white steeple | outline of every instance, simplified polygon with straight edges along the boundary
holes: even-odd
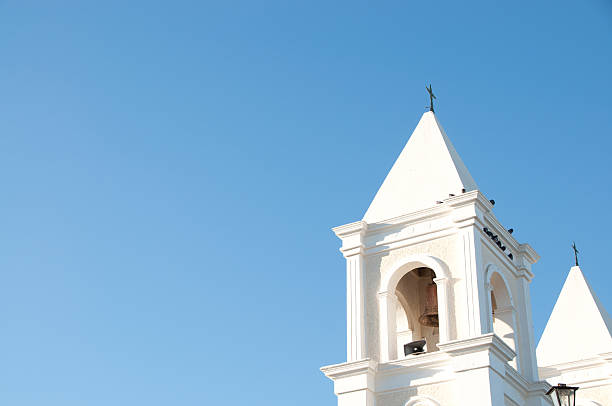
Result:
[[[437,201],[447,198],[450,194],[460,194],[462,190],[471,191],[478,189],[475,182],[432,111],[424,113],[416,128],[371,203],[363,219],[366,223],[375,223],[430,207],[435,205]]]
[[[570,271],[541,338],[537,348],[538,365],[542,367],[589,359],[605,353],[612,353],[612,320],[584,276],[579,266],[573,266]]]
[[[533,275],[530,267],[540,258],[528,244],[520,244],[499,222],[492,211],[493,205],[480,191],[432,112],[426,112],[423,116],[376,195],[363,219],[333,229],[342,242],[340,250],[346,259],[347,362],[323,367],[322,371],[333,381],[339,406],[407,406],[460,405],[495,406],[507,405],[544,406],[549,404],[545,397],[548,386],[538,381],[530,308],[529,283]]]

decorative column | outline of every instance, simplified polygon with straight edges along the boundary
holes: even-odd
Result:
[[[347,263],[347,289],[346,293],[347,305],[347,362],[351,362],[365,359],[367,355],[365,321],[365,294],[364,245],[363,241],[367,227],[367,223],[361,221],[334,228],[333,230],[342,241],[342,246],[340,250],[346,259]]]
[[[443,343],[449,341],[450,341],[450,318],[451,306],[449,306],[448,297],[448,285],[449,279],[445,277],[440,277],[433,280],[437,287],[438,310],[439,324],[439,342]]]
[[[466,200],[458,200],[451,206],[454,208],[453,221],[458,230],[458,234],[461,239],[457,247],[457,253],[463,260],[454,272],[463,285],[458,291],[460,295],[465,297],[454,297],[455,304],[459,304],[459,300],[465,304],[461,312],[461,320],[455,319],[456,333],[456,338],[460,339],[473,337],[477,337],[486,332],[487,320],[487,315],[482,313],[481,304],[486,301],[485,292],[479,287],[483,285],[484,271],[480,262],[482,257],[480,235],[476,231],[477,223],[481,220],[483,215],[491,209],[492,205],[479,191],[471,196],[466,195]]]
[[[485,307],[485,313],[487,316],[487,321],[484,325],[484,333],[494,333],[493,318],[493,309],[492,296],[493,288],[487,279],[485,282],[485,287],[484,291],[486,296],[486,300],[484,301]]]
[[[380,328],[380,357],[382,362],[386,362],[397,358],[396,314],[397,298],[394,292],[385,291],[378,293],[379,310],[380,320],[379,318]]]
[[[464,271],[465,291],[467,302],[467,337],[464,332],[463,338],[476,337],[486,332],[487,315],[481,313],[481,303],[486,303],[487,298],[484,296],[484,291],[478,287],[483,284],[484,272],[479,266],[478,262],[482,255],[479,251],[481,248],[480,237],[474,233],[474,226],[470,226],[462,230],[463,240]]]
[[[536,355],[536,340],[535,342],[532,320],[532,309],[530,295],[529,284],[533,276],[531,269],[532,264],[539,260],[539,256],[532,247],[527,244],[522,244],[519,246],[518,265],[520,276],[518,280],[519,284],[518,295],[515,305],[517,306],[517,312],[523,317],[517,317],[517,332],[521,332],[517,338],[517,348],[520,348],[519,355],[521,358],[521,372],[527,379],[538,382],[539,378]]]

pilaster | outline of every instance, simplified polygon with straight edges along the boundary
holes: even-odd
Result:
[[[440,349],[450,355],[452,359],[451,363],[455,376],[455,386],[457,393],[461,393],[462,404],[468,405],[497,406],[505,405],[506,370],[508,361],[515,356],[514,351],[495,335],[491,333],[462,340],[457,340],[439,345]],[[474,390],[465,390],[469,388],[474,388]]]
[[[449,278],[445,277],[433,278],[434,283],[437,285],[437,296],[439,309],[443,309],[446,311],[439,312],[439,332],[440,342],[446,342],[450,340],[451,326],[450,313],[447,309],[453,308],[449,304],[448,289],[449,291]]]
[[[478,267],[478,259],[477,250],[481,249],[474,231],[474,227],[470,226],[461,230],[462,243],[464,263],[464,273],[463,277],[467,304],[466,309],[467,320],[465,322],[468,328],[468,335],[462,338],[466,338],[478,336],[486,332],[487,315],[481,311],[481,303],[486,303],[486,299],[484,296],[484,290],[479,288],[483,283],[482,267]]]
[[[519,296],[516,302],[521,308],[524,317],[516,319],[518,324],[517,341],[517,346],[526,350],[519,352],[520,360],[519,361],[520,371],[526,379],[534,382],[539,380],[536,353],[536,342],[535,342],[529,286],[529,281],[525,278],[519,278],[518,282],[519,286]]]
[[[390,361],[396,358],[397,350],[397,340],[395,334],[389,334],[389,331],[396,331],[396,315],[395,311],[397,304],[397,296],[393,293],[386,291],[378,293],[379,311],[380,318],[382,323],[385,327],[380,327],[380,358],[382,362]]]
[[[347,316],[347,362],[357,361],[366,358],[367,345],[366,341],[365,318],[365,297],[364,292],[365,286],[364,263],[364,244],[363,240],[367,227],[367,223],[360,221],[335,228],[333,230],[342,241],[342,246],[340,250],[346,259],[347,285],[346,284]]]
[[[375,377],[377,369],[377,363],[369,359],[365,359],[360,361],[332,365],[321,368],[321,371],[330,379],[334,382],[334,392],[338,398],[338,406],[375,406]]]

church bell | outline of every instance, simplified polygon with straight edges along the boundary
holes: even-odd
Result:
[[[425,308],[423,314],[418,318],[419,323],[425,326],[434,327],[438,327],[439,325],[438,313],[437,292],[437,285],[433,281],[426,286],[425,304]]]

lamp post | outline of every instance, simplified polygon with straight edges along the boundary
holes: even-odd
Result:
[[[547,393],[551,398],[553,402],[554,406],[575,406],[575,394],[579,387],[572,387],[565,384],[560,383],[556,386],[553,386]]]

